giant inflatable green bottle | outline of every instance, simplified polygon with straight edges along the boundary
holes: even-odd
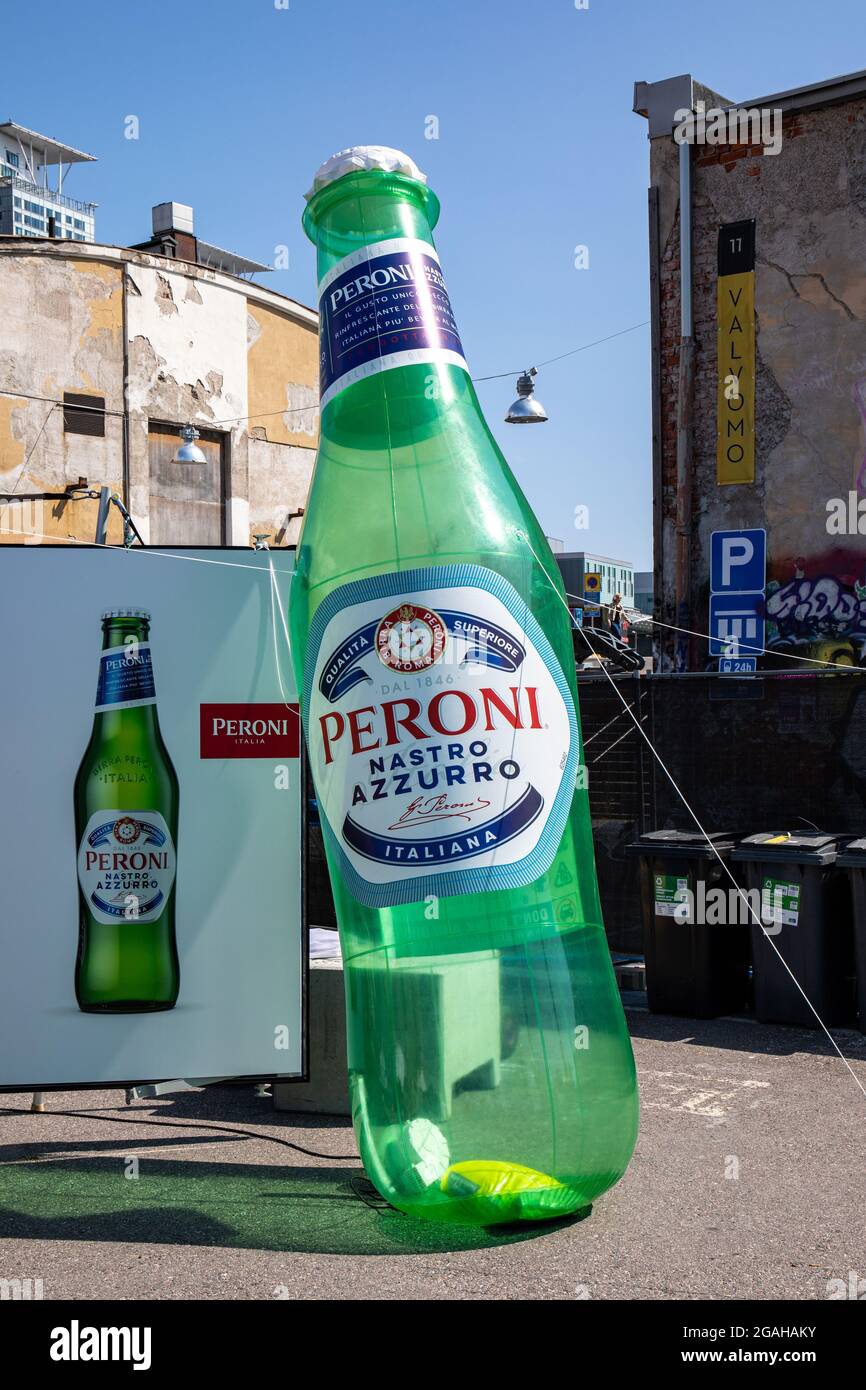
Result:
[[[440,205],[409,157],[381,147],[357,147],[329,159],[316,176],[303,223],[319,251],[321,438],[292,589],[292,642],[307,742],[338,916],[345,970],[349,1074],[356,1136],[368,1175],[390,1204],[418,1217],[483,1225],[560,1216],[584,1208],[622,1176],[636,1140],[637,1096],[633,1058],[600,913],[577,709],[570,623],[552,551],[485,423],[467,368],[432,236]]]

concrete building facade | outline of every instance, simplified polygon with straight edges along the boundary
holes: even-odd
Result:
[[[654,605],[653,600],[653,571],[634,571],[634,607],[642,613],[647,614],[652,614]]]
[[[702,634],[709,631],[710,539],[712,531],[763,527],[768,535],[764,609],[768,665],[787,653],[859,663],[866,649],[866,516],[866,427],[866,73],[734,104],[686,76],[636,85],[634,109],[648,120],[650,148],[649,233],[653,353],[654,589],[657,620]],[[723,321],[720,279],[734,267],[723,264],[723,230],[733,228],[753,242],[753,312]],[[729,326],[746,344],[742,385],[755,419],[732,440],[725,441],[726,389],[738,390],[739,377],[727,359]],[[709,662],[707,641],[662,629],[661,664],[702,670]],[[694,121],[685,151],[674,135],[686,112],[700,112],[704,139]],[[736,110],[768,113],[763,133],[730,120]],[[711,138],[705,119],[713,110],[722,113]]]
[[[588,574],[597,574],[600,578],[598,598],[602,604],[610,604],[615,594],[619,593],[626,608],[634,605],[634,570],[631,562],[586,552],[563,552],[556,555],[567,594],[577,599],[583,596],[585,588],[585,579]]]
[[[80,494],[106,484],[122,496],[146,544],[249,544],[256,533],[268,533],[271,546],[294,543],[308,490],[318,430],[317,314],[311,309],[214,266],[132,249],[54,239],[0,239],[0,542],[95,538],[96,502]],[[199,429],[207,464],[176,465],[173,458],[187,423]],[[119,521],[114,520],[108,539],[120,539]]]

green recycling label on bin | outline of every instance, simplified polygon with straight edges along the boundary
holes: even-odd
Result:
[[[789,883],[769,877],[763,877],[761,888],[761,903],[762,919],[764,923],[796,926],[798,922],[800,898],[800,885]]]
[[[655,916],[674,916],[678,908],[682,908],[684,903],[687,903],[688,878],[671,875],[660,875],[654,875],[654,890]]]

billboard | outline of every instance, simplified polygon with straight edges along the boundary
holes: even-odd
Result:
[[[285,625],[293,559],[292,551],[5,546],[0,557],[0,710],[6,743],[0,797],[4,868],[0,882],[0,1088],[32,1089],[237,1076],[296,1077],[304,1075],[306,937],[303,905],[300,728]]]

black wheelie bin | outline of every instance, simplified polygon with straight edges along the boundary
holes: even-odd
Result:
[[[751,931],[755,1011],[759,1020],[816,1028],[820,1025],[803,992],[826,1026],[845,1026],[853,1022],[853,957],[849,885],[843,871],[837,867],[838,836],[817,831],[801,832],[765,831],[746,837],[732,855],[735,862],[744,865],[752,904],[760,912],[761,922],[751,919]]]
[[[746,1002],[748,969],[748,929],[745,916],[738,911],[737,891],[726,869],[735,843],[734,835],[719,832],[705,836],[698,831],[658,830],[645,834],[624,851],[641,859],[641,891],[648,1007],[651,1011],[707,1018],[741,1010]]]
[[[866,838],[860,838],[849,842],[837,858],[837,865],[849,871],[853,925],[854,960],[856,983],[856,1003],[859,1031],[866,1034]]]

